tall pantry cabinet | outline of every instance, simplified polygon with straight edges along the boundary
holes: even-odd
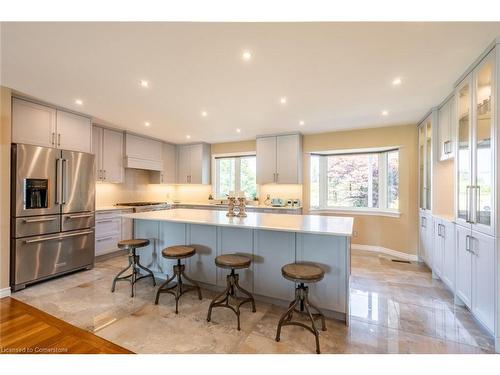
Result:
[[[455,94],[456,98],[457,116],[456,130],[457,138],[455,153],[456,157],[456,245],[457,257],[456,294],[475,316],[491,333],[495,332],[495,301],[498,297],[498,288],[495,284],[495,275],[498,270],[496,250],[496,213],[497,209],[496,194],[497,182],[496,159],[497,155],[496,136],[498,125],[497,117],[498,107],[495,99],[498,93],[498,87],[496,79],[498,68],[498,51],[492,49],[457,86]],[[497,329],[497,344],[499,334]]]

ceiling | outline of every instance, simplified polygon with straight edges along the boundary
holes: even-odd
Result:
[[[106,124],[177,143],[198,141],[219,142],[250,139],[260,134],[294,131],[309,133],[414,123],[449,94],[455,81],[500,32],[500,23],[50,23],[1,23],[1,84],[50,103],[88,114]],[[248,62],[241,59],[244,50],[251,51],[252,57]],[[396,88],[391,82],[401,76],[402,84]],[[140,87],[140,79],[149,81],[149,88]],[[279,102],[284,95],[287,99],[285,106]],[[82,99],[83,105],[74,104],[76,99]],[[387,116],[380,115],[383,110],[390,112]]]

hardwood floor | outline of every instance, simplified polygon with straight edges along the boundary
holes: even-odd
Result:
[[[65,322],[13,298],[5,297],[0,300],[0,354],[14,354],[18,353],[41,354],[100,354],[132,354],[133,352]]]

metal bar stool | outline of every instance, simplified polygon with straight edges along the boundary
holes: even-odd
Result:
[[[134,287],[136,282],[141,279],[147,277],[152,277],[153,281],[153,285],[156,286],[156,282],[152,271],[146,267],[140,264],[140,260],[138,255],[136,253],[136,248],[144,247],[149,245],[150,241],[147,239],[131,239],[118,242],[118,248],[129,251],[128,259],[129,263],[127,267],[118,273],[113,280],[111,292],[115,292],[116,281],[126,281],[130,282],[131,286],[131,297],[134,297]],[[130,269],[131,267],[131,274],[124,276],[120,276],[125,272]],[[139,269],[143,270],[148,274],[138,277],[140,273]]]
[[[227,285],[225,290],[214,298],[210,304],[207,317],[207,321],[210,322],[211,318],[212,309],[216,307],[223,307],[231,309],[237,315],[237,329],[240,330],[240,308],[244,303],[251,302],[252,304],[252,311],[256,313],[255,300],[251,293],[246,290],[239,285],[239,275],[235,273],[235,269],[244,269],[249,267],[251,263],[251,259],[243,255],[231,254],[216,256],[215,263],[217,267],[231,270],[229,275],[226,276]],[[241,298],[236,295],[236,290],[237,290],[247,297]],[[228,303],[231,298],[236,301],[235,307]]]
[[[173,275],[162,284],[161,284],[156,293],[155,304],[158,304],[160,295],[162,293],[167,293],[172,294],[175,298],[176,307],[175,308],[175,313],[178,314],[178,302],[181,296],[185,293],[193,290],[197,290],[199,299],[202,299],[201,289],[197,283],[185,274],[185,265],[181,264],[181,259],[187,258],[193,256],[196,252],[195,248],[187,246],[174,246],[166,248],[162,252],[162,257],[169,259],[176,259],[177,263],[173,268]],[[168,284],[175,279],[177,277],[177,282],[173,285],[169,286]],[[183,282],[183,278],[189,281],[193,285],[184,284]]]
[[[322,280],[324,276],[324,271],[318,266],[313,264],[297,263],[292,263],[282,267],[281,271],[283,277],[298,284],[295,291],[295,299],[289,304],[289,308],[281,317],[278,324],[276,337],[276,341],[280,342],[280,335],[282,327],[288,325],[294,325],[302,327],[308,330],[315,336],[316,342],[316,352],[320,355],[319,333],[315,325],[315,320],[321,319],[322,326],[322,330],[326,331],[325,319],[320,310],[309,301],[308,296],[308,287],[304,284],[318,282]],[[311,322],[311,327],[305,324],[297,321],[292,321],[294,312],[306,315]],[[311,313],[312,308],[317,313]],[[299,311],[297,308],[299,305]]]

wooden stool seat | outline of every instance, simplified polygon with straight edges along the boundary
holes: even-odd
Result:
[[[147,239],[130,239],[126,240],[122,240],[118,242],[118,248],[128,250],[132,248],[138,248],[148,246],[151,242]]]
[[[283,277],[291,281],[299,283],[312,283],[317,282],[322,280],[324,276],[324,271],[318,266],[310,264],[300,263],[291,263],[283,266],[281,270]]]
[[[162,252],[163,257],[173,259],[181,259],[190,257],[194,255],[195,253],[195,248],[187,246],[172,246],[164,249]]]
[[[251,259],[246,256],[235,254],[223,254],[225,255],[220,255],[216,257],[215,262],[216,266],[227,269],[241,269],[248,268],[251,263]]]
[[[185,265],[181,263],[181,259],[187,258],[195,255],[196,250],[193,246],[177,245],[168,247],[162,250],[162,255],[164,258],[177,260],[177,264],[173,266],[173,274],[162,284],[161,284],[156,293],[155,304],[159,304],[159,298],[161,293],[165,293],[172,294],[175,299],[175,313],[178,314],[178,306],[180,297],[187,292],[192,291],[197,291],[199,300],[202,300],[201,288],[199,286],[196,281],[195,281],[185,274]],[[185,284],[183,279],[187,280],[191,284]]]

